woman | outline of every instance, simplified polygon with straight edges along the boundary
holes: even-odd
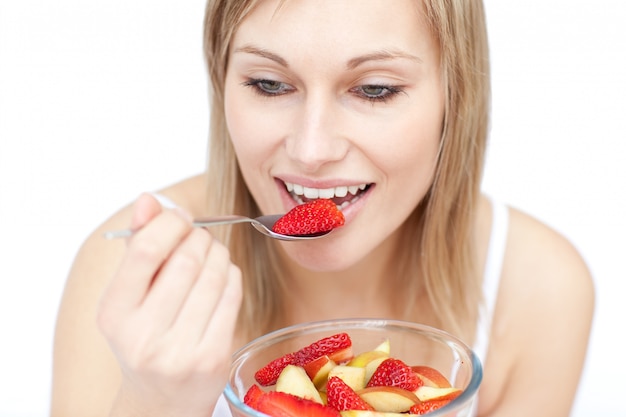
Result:
[[[487,132],[489,103],[488,56],[484,17],[481,1],[405,0],[388,1],[216,0],[208,3],[205,25],[205,47],[212,85],[211,146],[208,172],[159,191],[159,196],[144,195],[100,226],[81,248],[69,277],[58,320],[55,354],[52,414],[60,416],[210,416],[224,388],[230,355],[246,342],[273,329],[300,322],[345,317],[380,317],[404,319],[443,328],[462,338],[478,352],[485,365],[477,412],[479,416],[568,416],[583,366],[593,309],[593,288],[587,268],[571,245],[552,230],[517,210],[507,209],[479,193]],[[250,216],[285,212],[297,204],[320,196],[331,197],[341,206],[347,223],[326,238],[289,244],[267,239],[245,225],[208,231],[193,229],[192,216],[235,213]],[[139,231],[126,242],[102,240],[102,231],[130,227]]]

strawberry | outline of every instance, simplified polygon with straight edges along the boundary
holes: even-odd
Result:
[[[402,388],[411,391],[416,390],[419,386],[423,385],[423,381],[413,372],[411,368],[399,359],[392,358],[388,358],[381,363],[374,372],[367,385],[367,387],[379,386],[393,386]]]
[[[272,361],[266,365],[255,373],[255,378],[258,383],[263,386],[267,386],[275,384],[280,374],[284,368],[288,365],[293,364],[295,358],[294,353],[290,353]]]
[[[272,230],[277,233],[287,235],[311,235],[328,231],[343,225],[345,221],[343,214],[337,207],[333,201],[329,199],[318,199],[296,206],[278,220],[274,225]]]
[[[336,376],[333,376],[327,380],[327,402],[329,406],[334,408],[339,411],[350,410],[373,410],[373,408],[366,402],[349,386],[340,378]]]
[[[347,333],[340,333],[321,339],[301,349],[294,354],[295,356],[294,364],[296,365],[303,366],[313,360],[325,355],[332,357],[334,353],[341,351],[352,346],[352,341]]]
[[[448,399],[444,400],[430,400],[423,402],[417,403],[410,408],[410,414],[422,415],[427,413],[438,409],[444,406],[449,403],[452,399]]]
[[[287,354],[269,363],[255,373],[255,378],[258,383],[263,386],[273,385],[282,371],[286,366],[291,364],[300,366],[304,366],[311,361],[325,355],[332,356],[333,353],[341,351],[351,347],[352,341],[347,333],[339,333],[319,340],[295,352]]]
[[[244,404],[245,404],[252,408],[257,409],[258,400],[259,400],[261,396],[266,393],[256,384],[252,384],[246,393],[244,397]]]
[[[290,394],[274,391],[270,391],[259,398],[256,409],[261,412],[273,417],[300,417],[304,416],[315,417],[340,417],[340,413],[335,409],[310,400],[301,398]]]

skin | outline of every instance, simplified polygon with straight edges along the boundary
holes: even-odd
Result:
[[[391,9],[385,0],[369,0],[356,9],[347,2],[287,2],[276,14],[276,1],[266,1],[244,21],[233,42],[225,90],[227,122],[246,182],[264,213],[283,212],[295,204],[282,185],[283,180],[321,188],[362,183],[375,184],[363,198],[345,209],[346,225],[328,237],[314,242],[281,245],[290,273],[289,291],[294,304],[287,305],[291,322],[362,316],[396,317],[394,294],[402,290],[386,284],[387,267],[393,260],[396,230],[431,185],[443,108],[437,49],[411,1],[396,1]],[[191,228],[190,217],[202,215],[208,187],[201,175],[159,191],[180,205],[178,209],[163,209],[151,195],[144,195],[101,225],[83,245],[72,268],[60,308],[55,342],[52,416],[208,416],[224,386],[230,354],[246,341],[234,326],[241,299],[241,273],[230,260],[228,250],[206,231]],[[589,272],[575,249],[553,230],[517,210],[511,208],[508,241],[478,411],[480,416],[568,416],[585,356],[593,309],[593,288]],[[479,203],[476,227],[477,264],[484,265],[491,224],[491,205],[484,197]],[[381,93],[378,85],[401,85],[403,92],[383,101],[370,102],[362,92]],[[130,227],[142,229],[127,241],[104,241],[102,231]],[[259,77],[272,81],[263,86],[287,93],[274,97],[261,96],[248,82]],[[371,54],[394,50],[392,59]],[[427,322],[433,313],[424,309],[419,316]]]

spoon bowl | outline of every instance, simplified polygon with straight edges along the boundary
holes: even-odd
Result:
[[[275,239],[287,241],[304,240],[316,239],[325,236],[333,230],[312,234],[302,235],[287,235],[274,232],[272,229],[277,220],[283,215],[268,215],[252,218],[236,215],[220,216],[198,218],[193,221],[193,227],[206,227],[242,223],[249,223],[258,231],[264,235]],[[137,231],[130,229],[124,229],[105,232],[104,237],[108,239],[112,239],[132,236]]]

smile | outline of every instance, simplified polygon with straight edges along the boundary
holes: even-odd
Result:
[[[368,190],[371,184],[363,184],[320,189],[307,187],[294,183],[284,182],[286,188],[294,200],[300,204],[313,200],[321,198],[324,199],[332,199],[339,208],[342,209],[358,200],[362,194]]]

